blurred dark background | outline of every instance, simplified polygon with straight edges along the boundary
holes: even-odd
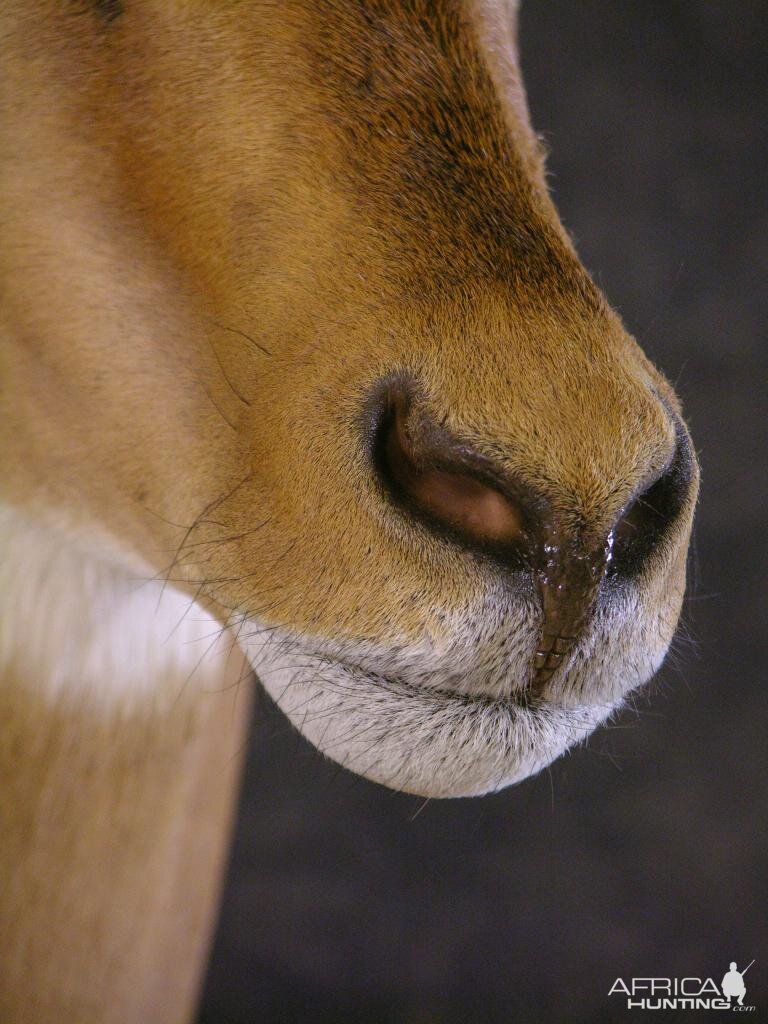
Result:
[[[223,910],[201,1010],[201,1024],[491,1024],[516,1021],[622,1021],[631,1014],[608,991],[617,976],[723,975],[731,961],[757,960],[746,979],[755,1019],[768,1020],[766,665],[765,537],[767,384],[768,162],[768,11],[764,3],[654,0],[530,0],[522,12],[522,58],[534,123],[549,141],[554,196],[587,264],[647,351],[678,386],[701,458],[704,482],[696,530],[692,588],[680,636],[660,676],[620,719],[538,777],[495,796],[468,801],[424,802],[366,783],[322,761],[260,696]]]

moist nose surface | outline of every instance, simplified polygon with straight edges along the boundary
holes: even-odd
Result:
[[[491,555],[501,570],[528,572],[539,598],[541,613],[540,638],[532,658],[530,679],[537,688],[547,683],[556,671],[567,662],[592,617],[607,571],[629,577],[630,555],[644,564],[679,511],[690,481],[683,465],[687,448],[679,440],[665,467],[637,485],[638,493],[628,492],[623,510],[582,515],[578,491],[565,491],[555,478],[546,492],[510,473],[509,469],[449,432],[415,397],[411,386],[389,385],[379,397],[376,466],[390,496],[405,515],[418,520],[434,533],[477,553]],[[557,511],[553,506],[552,494],[559,495]]]

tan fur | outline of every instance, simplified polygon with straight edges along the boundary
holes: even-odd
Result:
[[[513,4],[477,2],[172,3],[132,0],[112,19],[107,4],[41,2],[3,4],[0,115],[0,432],[6,529],[0,533],[0,559],[35,525],[71,553],[107,564],[117,604],[133,617],[130,587],[155,577],[226,627],[293,722],[332,757],[390,785],[435,795],[481,792],[533,772],[588,732],[660,664],[678,618],[696,488],[695,469],[678,517],[638,579],[601,603],[569,664],[525,703],[540,611],[532,594],[512,592],[498,569],[407,519],[385,500],[365,448],[364,408],[377,383],[396,372],[418,381],[429,416],[486,458],[547,494],[555,515],[587,539],[606,536],[646,481],[663,470],[680,435],[678,402],[584,271],[548,197],[539,144],[530,126],[514,46]],[[19,874],[3,898],[13,921],[8,1020],[185,1020],[209,922],[241,729],[228,696],[195,686],[177,702],[165,699],[187,674],[168,670],[161,643],[151,642],[149,684],[118,665],[112,680],[73,668],[49,684],[63,632],[26,630],[13,603],[25,569],[5,574],[0,613],[12,624],[0,653],[10,844],[4,844],[2,868]],[[202,679],[230,684],[244,672],[240,654]],[[82,581],[70,595],[98,612],[106,599]],[[30,571],[44,583],[48,556],[30,554]]]

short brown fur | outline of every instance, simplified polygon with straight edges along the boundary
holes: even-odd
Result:
[[[363,409],[380,382],[396,373],[416,382],[428,416],[506,473],[544,494],[563,528],[597,540],[609,532],[644,480],[662,472],[675,448],[679,403],[584,270],[548,196],[541,148],[530,126],[515,50],[514,5],[492,0],[244,3],[38,3],[3,4],[0,115],[0,441],[3,503],[79,544],[98,545],[109,561],[178,586],[228,628],[247,621],[340,642],[402,648],[426,636],[435,647],[453,642],[449,619],[485,597],[494,568],[391,510],[371,464]],[[222,676],[174,701],[139,705],[121,696],[95,718],[92,704],[109,680],[69,680],[83,699],[53,704],[39,695],[34,671],[7,670],[1,688],[6,832],[0,864],[10,949],[4,953],[0,1005],[11,1023],[188,1020],[211,922],[242,736],[243,701],[232,715],[232,689],[246,670],[238,654]],[[668,643],[679,611],[696,486],[695,467],[679,517],[638,585],[655,651]],[[23,663],[48,663],[44,622],[39,646]]]

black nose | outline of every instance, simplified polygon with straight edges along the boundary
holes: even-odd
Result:
[[[547,495],[506,471],[471,445],[453,436],[427,412],[409,384],[388,382],[374,399],[374,455],[377,472],[392,501],[408,516],[416,519],[437,535],[509,568],[530,572],[539,595],[542,612],[541,636],[531,669],[534,683],[544,684],[568,656],[591,617],[604,580],[608,575],[622,580],[641,572],[658,543],[679,513],[691,482],[692,455],[681,423],[675,451],[666,468],[642,484],[642,494],[628,495],[624,510],[610,528],[598,534],[576,530],[554,511]]]

